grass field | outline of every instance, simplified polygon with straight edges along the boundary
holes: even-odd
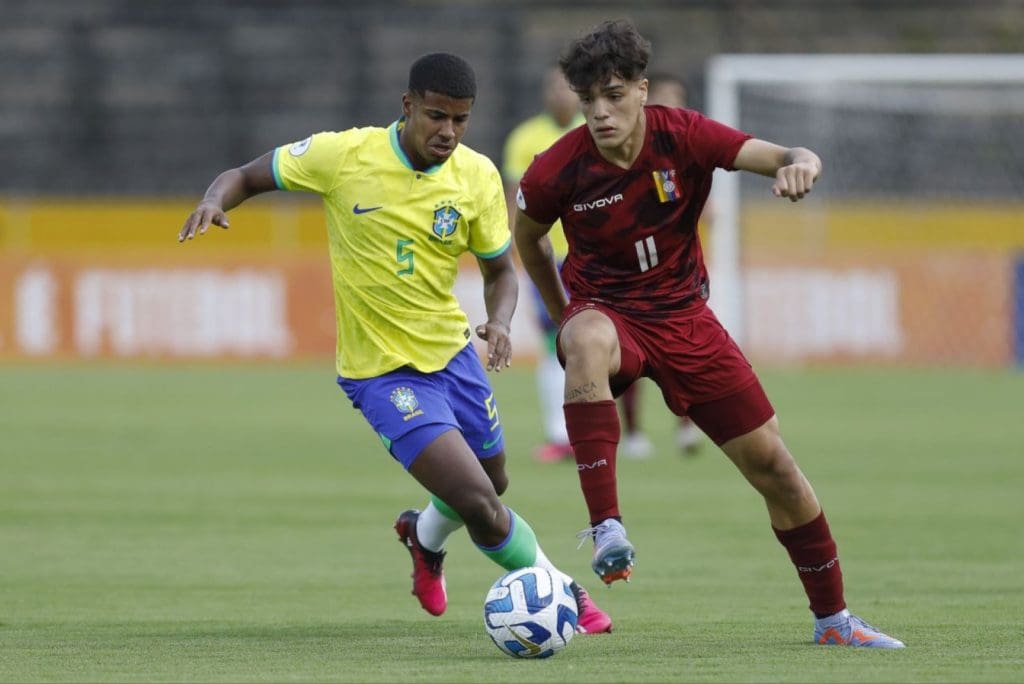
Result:
[[[0,367],[0,681],[670,682],[736,682],[1024,682],[1024,376],[1018,373],[832,370],[763,373],[789,444],[823,500],[840,547],[851,608],[909,645],[903,652],[875,652],[811,646],[809,613],[794,570],[769,530],[761,502],[720,454],[709,447],[696,459],[684,459],[671,448],[672,423],[652,385],[645,388],[645,416],[659,453],[651,461],[620,461],[621,498],[638,561],[633,583],[604,590],[588,570],[589,551],[577,550],[574,535],[587,521],[574,470],[569,464],[541,465],[529,458],[538,424],[531,373],[515,369],[494,377],[507,437],[512,485],[505,499],[532,522],[550,558],[583,581],[615,620],[615,634],[576,638],[565,652],[545,662],[514,661],[499,653],[482,630],[481,601],[500,570],[473,549],[462,532],[452,541],[447,568],[450,608],[442,618],[428,617],[409,594],[409,559],[390,527],[400,509],[425,504],[423,492],[389,458],[338,389],[327,363],[312,367]]]

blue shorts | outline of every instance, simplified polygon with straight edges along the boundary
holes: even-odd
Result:
[[[547,311],[546,306],[540,292],[531,280],[530,285],[536,313],[536,320],[541,332],[547,335],[552,335],[552,345],[551,353],[553,353],[553,334],[557,332],[558,326],[551,319]],[[561,258],[557,258],[557,267],[560,274],[565,261]]]
[[[459,352],[442,371],[424,373],[408,367],[403,367],[377,377],[364,379],[349,379],[339,376],[337,381],[356,409],[360,410],[394,458],[407,470],[424,448],[440,435],[452,429],[460,430],[473,452],[481,459],[492,457],[504,451],[503,435],[492,388],[471,342]]]

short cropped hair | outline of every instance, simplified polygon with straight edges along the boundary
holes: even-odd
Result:
[[[476,81],[474,72],[468,63],[458,56],[447,53],[431,53],[418,58],[410,67],[408,90],[421,96],[430,91],[456,99],[476,99]]]
[[[594,84],[604,84],[614,76],[630,81],[643,78],[651,56],[651,46],[630,22],[622,20],[604,22],[586,35],[574,41],[562,55],[559,64],[571,86],[576,92],[587,92]]]

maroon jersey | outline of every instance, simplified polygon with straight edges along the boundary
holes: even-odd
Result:
[[[569,132],[533,161],[520,182],[519,206],[528,217],[544,225],[560,218],[570,248],[561,275],[571,297],[595,300],[625,314],[655,316],[663,312],[702,308],[708,296],[707,274],[697,230],[699,218],[710,190],[714,168],[730,169],[741,145],[752,136],[707,118],[692,110],[647,106],[645,137],[640,155],[629,169],[623,169],[602,158],[586,125]]]

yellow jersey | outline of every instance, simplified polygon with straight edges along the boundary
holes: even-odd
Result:
[[[445,162],[421,171],[414,170],[399,143],[400,120],[387,128],[371,127],[319,133],[301,141],[274,149],[273,174],[278,189],[320,193],[325,208],[337,320],[337,373],[353,380],[375,377],[407,365],[425,373],[442,370],[470,339],[469,321],[453,293],[460,255],[468,250],[480,258],[494,258],[508,249],[511,240],[500,174],[490,159],[460,144]]]
[[[504,147],[502,173],[505,180],[511,184],[517,184],[536,155],[546,150],[564,134],[584,123],[583,114],[578,114],[568,126],[562,127],[546,112],[527,119],[514,128],[507,138]],[[556,257],[561,261],[568,254],[568,247],[560,221],[555,221],[549,234]]]

